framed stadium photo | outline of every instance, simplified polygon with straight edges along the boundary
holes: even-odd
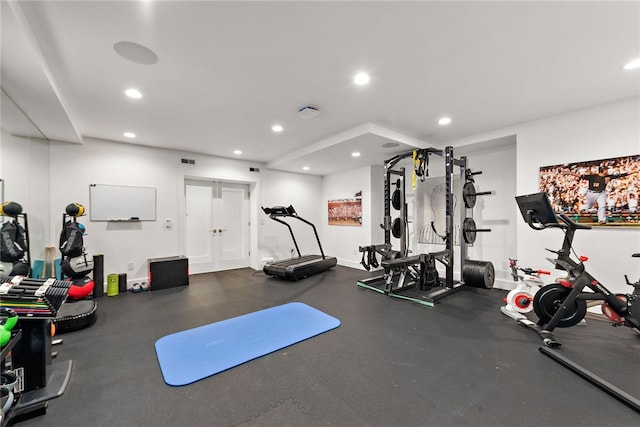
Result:
[[[621,157],[540,167],[539,180],[540,190],[546,193],[555,211],[564,213],[577,222],[595,226],[617,226],[640,227],[640,212],[638,206],[638,199],[640,195],[640,154]]]

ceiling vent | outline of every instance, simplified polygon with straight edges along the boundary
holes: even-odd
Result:
[[[195,160],[191,159],[182,158],[180,163],[187,164],[195,165]]]
[[[298,111],[298,114],[301,118],[308,119],[316,117],[319,113],[319,111],[315,108],[308,106],[303,108]]]

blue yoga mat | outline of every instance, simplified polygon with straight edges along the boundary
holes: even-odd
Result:
[[[180,386],[189,384],[320,334],[340,326],[339,320],[303,303],[295,302],[266,309],[165,336],[156,341],[155,348],[162,373],[166,383],[173,386]]]

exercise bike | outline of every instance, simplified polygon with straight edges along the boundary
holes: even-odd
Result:
[[[548,258],[557,268],[567,273],[566,277],[557,279],[555,283],[544,286],[534,295],[533,308],[540,321],[536,324],[524,319],[518,319],[519,323],[537,332],[546,346],[553,347],[560,346],[561,342],[552,334],[555,327],[568,327],[575,326],[583,320],[587,311],[587,301],[603,301],[602,311],[611,321],[612,326],[626,326],[640,332],[640,280],[632,284],[625,274],[626,283],[634,288],[632,294],[614,294],[586,271],[585,264],[587,257],[579,256],[577,261],[571,258],[573,237],[577,229],[590,229],[590,226],[576,223],[563,212],[556,216],[545,193],[538,193],[530,195],[516,197],[520,210],[528,225],[535,230],[550,228],[561,228],[565,233],[562,249],[556,251],[548,249],[546,250],[556,254],[556,259]],[[632,257],[640,257],[640,253],[636,253]]]
[[[516,259],[509,258],[509,264],[511,271],[511,275],[514,281],[518,282],[517,287],[510,291],[504,299],[505,305],[499,308],[502,313],[514,319],[526,319],[525,313],[531,312],[534,308],[533,301],[535,295],[545,284],[541,278],[541,275],[549,275],[550,271],[541,270],[537,270],[527,267],[519,267]],[[521,271],[524,275],[520,274]]]

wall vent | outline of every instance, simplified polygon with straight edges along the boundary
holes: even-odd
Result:
[[[260,171],[260,169],[255,167],[251,167],[249,168],[250,172],[255,172],[259,173]]]
[[[181,163],[186,164],[188,164],[195,165],[195,160],[191,159],[187,159],[183,158],[181,159]]]

